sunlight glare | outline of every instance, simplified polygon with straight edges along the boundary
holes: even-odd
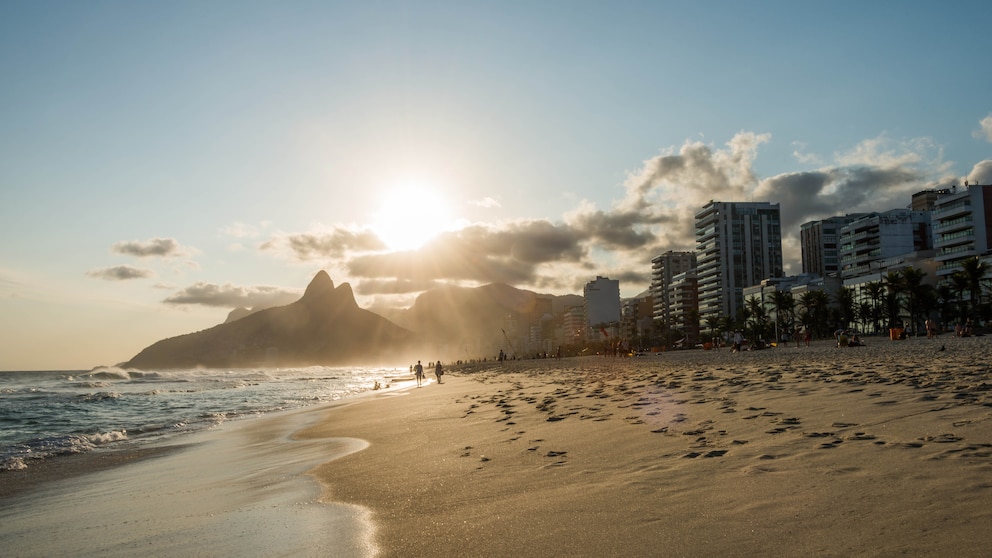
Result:
[[[401,251],[418,249],[442,232],[449,230],[451,225],[450,206],[446,199],[434,188],[419,182],[406,182],[386,192],[380,202],[380,209],[373,214],[372,229],[391,250]]]

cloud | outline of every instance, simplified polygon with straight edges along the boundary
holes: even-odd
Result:
[[[992,160],[985,160],[976,164],[968,175],[968,179],[971,184],[976,184],[987,185],[992,184]]]
[[[154,272],[150,270],[138,268],[127,265],[121,265],[112,267],[87,271],[86,275],[93,278],[101,279],[111,281],[118,281],[149,278],[154,276]]]
[[[501,207],[501,204],[496,200],[490,197],[486,197],[479,200],[474,200],[467,202],[471,205],[484,208],[496,208]]]
[[[342,226],[336,226],[329,231],[283,234],[277,235],[259,247],[263,250],[272,251],[287,250],[293,258],[302,261],[309,261],[333,258],[341,258],[352,252],[372,252],[385,250],[386,246],[376,234],[368,230],[351,230]]]
[[[489,225],[473,225],[457,231],[442,234],[418,251],[363,255],[353,258],[346,265],[351,275],[364,278],[378,278],[391,277],[403,280],[424,282],[440,280],[460,281],[495,282],[515,284],[525,283],[533,279],[537,268],[550,262],[577,262],[586,254],[581,242],[585,234],[569,226],[542,220],[535,220]]]
[[[984,139],[992,144],[992,113],[991,113],[980,121],[980,129],[973,134],[977,138]]]
[[[800,164],[812,166],[818,166],[823,164],[822,160],[818,155],[805,152],[808,145],[804,142],[795,141],[791,143],[796,147],[792,154],[793,156]]]
[[[389,252],[372,233],[338,227],[327,233],[294,233],[273,238],[266,247],[286,249],[290,257],[302,262],[331,257],[344,275],[357,280],[356,294],[375,297],[378,305],[388,297],[400,297],[444,283],[465,285],[499,282],[530,289],[575,292],[597,274],[617,278],[640,290],[650,282],[651,259],[666,250],[690,250],[695,248],[694,214],[709,201],[764,201],[781,204],[786,269],[795,274],[801,270],[799,232],[803,222],[854,212],[881,211],[908,206],[913,193],[938,184],[949,168],[941,149],[928,138],[897,140],[883,135],[862,142],[847,151],[833,154],[833,163],[761,179],[753,169],[762,145],[771,141],[771,135],[742,131],[720,146],[690,140],[677,147],[666,148],[626,175],[624,196],[605,209],[582,200],[559,221],[536,219],[473,224],[441,235],[415,251]],[[976,165],[973,175],[992,172],[991,166]],[[825,159],[813,154],[802,155],[808,163]]]
[[[175,239],[169,238],[153,238],[143,242],[139,241],[118,242],[112,246],[112,251],[116,253],[133,256],[141,258],[150,257],[181,257],[190,255],[192,249],[182,247]]]
[[[168,304],[179,305],[199,305],[212,307],[235,308],[239,307],[254,308],[266,308],[288,304],[297,300],[302,296],[300,291],[269,286],[237,286],[230,284],[219,285],[203,282],[197,282],[166,298],[164,302]]]
[[[911,194],[924,188],[927,177],[919,171],[901,166],[886,168],[860,166],[856,167],[838,167],[821,170],[781,174],[762,181],[754,193],[755,199],[780,203],[783,235],[797,234],[801,224],[813,220],[850,213],[886,210],[909,205]]]

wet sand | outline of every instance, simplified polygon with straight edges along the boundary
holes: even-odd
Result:
[[[320,503],[320,487],[307,472],[320,463],[365,448],[364,441],[350,438],[293,440],[292,433],[311,424],[314,416],[311,408],[229,423],[216,430],[182,439],[182,446],[165,446],[138,451],[90,454],[38,464],[23,471],[5,472],[0,478],[0,555],[21,557],[74,556],[82,557],[135,556],[329,556],[362,557],[376,554],[368,512],[355,505]]]
[[[319,423],[297,434],[302,437],[355,437],[370,442],[366,449],[320,465],[313,471],[325,487],[323,500],[353,503],[368,509],[376,526],[375,545],[383,556],[987,556],[992,531],[992,337],[957,339],[948,336],[935,341],[868,339],[868,347],[837,349],[827,342],[732,354],[728,350],[675,352],[627,359],[595,357],[513,362],[445,375],[443,384],[376,396],[369,401],[325,411]]]

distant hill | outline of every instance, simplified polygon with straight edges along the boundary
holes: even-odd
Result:
[[[502,284],[490,284],[474,288],[447,286],[427,291],[418,296],[413,306],[403,312],[392,312],[388,315],[395,323],[418,334],[422,339],[432,342],[433,346],[442,348],[441,353],[459,357],[462,352],[469,358],[490,355],[507,344],[505,331],[515,325],[520,335],[530,324],[539,323],[545,311],[539,303],[539,299],[551,298],[550,314],[560,315],[566,306],[582,304],[582,297],[577,295],[543,295]]]
[[[227,322],[203,331],[161,340],[146,348],[121,366],[142,369],[209,367],[278,366],[374,364],[390,364],[405,363],[413,357],[417,337],[411,332],[370,311],[359,308],[350,286],[346,283],[336,288],[326,272],[321,271],[312,280],[301,299],[291,304],[250,313],[232,313]]]

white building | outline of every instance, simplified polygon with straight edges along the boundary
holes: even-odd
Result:
[[[699,313],[700,321],[705,324],[710,317],[728,316],[734,320],[743,306],[743,287],[759,283],[762,279],[782,276],[783,270],[780,209],[778,204],[762,202],[715,202],[711,201],[695,214],[695,225]]]
[[[585,323],[588,328],[590,338],[595,338],[595,334],[600,332],[600,327],[613,328],[618,329],[621,316],[619,281],[597,276],[595,280],[586,284],[583,291],[585,312]]]
[[[698,297],[698,282],[695,268],[673,276],[668,289],[667,297],[670,310],[668,327],[669,331],[680,331],[691,345],[700,340],[700,327]]]
[[[935,258],[938,263],[937,274],[941,279],[959,270],[963,260],[988,254],[992,248],[992,185],[967,185],[962,189],[955,189],[947,195],[938,198],[932,215],[933,221],[934,247],[937,251]]]
[[[852,222],[841,229],[840,241],[841,265],[841,277],[845,280],[875,272],[871,263],[913,252],[925,251],[932,248],[931,215],[929,211],[914,211],[907,209],[895,209],[882,213],[872,213]]]
[[[564,308],[563,319],[563,327],[562,342],[566,344],[574,344],[584,339],[586,330],[585,321],[585,310],[583,306],[569,306]]]
[[[652,259],[652,276],[651,289],[654,299],[653,317],[657,321],[670,328],[670,306],[668,302],[668,290],[674,277],[682,273],[695,269],[696,263],[696,256],[694,252],[682,251],[668,251]]]

